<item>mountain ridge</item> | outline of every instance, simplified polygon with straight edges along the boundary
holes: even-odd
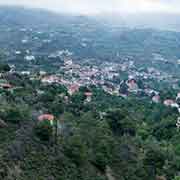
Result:
[[[58,13],[43,9],[25,7],[21,6],[0,6],[0,21],[5,24],[8,22],[17,25],[34,25],[41,24],[54,25],[58,25],[64,23],[71,23],[85,21],[89,21],[97,23],[101,25],[115,25],[124,28],[129,28],[148,29],[148,28],[152,29],[161,30],[176,31],[180,32],[180,22],[177,21],[177,19],[180,19],[180,14],[175,14],[177,13],[171,14],[152,13],[132,14],[110,14],[112,13],[106,14],[99,14],[91,16],[86,15],[63,13]],[[163,20],[166,19],[166,21]]]

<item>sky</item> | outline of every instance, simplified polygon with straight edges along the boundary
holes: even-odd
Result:
[[[179,13],[180,15],[180,0],[0,0],[0,5],[19,5],[31,7],[42,8],[55,11],[57,12],[61,12],[81,14],[90,14],[109,13],[134,13],[149,12],[153,12],[174,13]]]

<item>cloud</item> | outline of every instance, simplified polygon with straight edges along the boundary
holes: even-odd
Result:
[[[0,0],[0,4],[7,5],[21,5],[33,7],[43,8],[60,12],[80,13],[85,14],[100,13],[109,12],[124,13],[129,13],[134,12],[132,13],[145,12],[159,12],[176,13],[180,13],[180,4],[179,0],[126,0],[9,0],[3,1],[5,0]]]

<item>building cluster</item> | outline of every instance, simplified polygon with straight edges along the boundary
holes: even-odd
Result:
[[[125,98],[132,94],[139,96],[146,96],[150,98],[153,103],[161,103],[168,107],[177,108],[180,113],[180,93],[178,93],[176,99],[171,98],[163,99],[160,92],[155,87],[150,85],[150,82],[155,82],[159,83],[166,82],[179,92],[179,78],[156,66],[156,63],[165,65],[171,62],[166,59],[160,54],[156,53],[152,54],[152,60],[150,65],[147,66],[143,66],[139,63],[138,65],[139,60],[136,60],[132,57],[125,57],[118,52],[117,57],[120,61],[112,61],[102,60],[94,57],[94,59],[86,59],[84,58],[76,60],[75,52],[70,48],[60,48],[58,43],[53,44],[53,42],[57,42],[57,36],[65,38],[69,36],[66,33],[58,32],[58,30],[51,31],[35,29],[22,28],[18,30],[22,36],[20,36],[20,42],[15,44],[18,47],[5,48],[5,55],[9,57],[9,63],[11,67],[11,73],[18,72],[24,76],[29,76],[31,80],[39,80],[44,84],[60,84],[65,86],[68,90],[69,96],[79,91],[80,87],[85,86],[92,86],[100,87],[107,93],[112,95],[121,96]],[[16,88],[2,77],[0,80],[0,88],[2,89],[11,90]],[[56,67],[58,70],[53,73],[49,73],[47,69],[42,68],[43,64],[47,61],[46,68],[49,64]],[[86,48],[89,44],[92,41],[86,37],[81,37],[81,43],[78,45]],[[86,102],[90,102],[92,98],[92,92],[85,92]],[[27,68],[22,70],[16,69],[22,65],[19,60],[22,60]],[[176,66],[180,66],[180,60],[175,61]],[[8,33],[14,29],[7,29]],[[39,89],[37,93],[42,93]],[[37,69],[38,73],[33,72]],[[47,47],[54,47],[52,49]]]

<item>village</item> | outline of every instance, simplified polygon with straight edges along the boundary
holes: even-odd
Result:
[[[164,106],[175,108],[180,114],[180,97],[179,76],[170,73],[162,69],[169,63],[172,63],[172,61],[165,59],[161,54],[153,53],[152,56],[152,64],[147,66],[144,64],[143,66],[139,66],[139,62],[132,56],[121,56],[120,52],[116,52],[116,58],[119,58],[119,62],[115,62],[96,58],[86,58],[78,59],[74,52],[69,49],[63,49],[52,51],[49,49],[45,48],[40,53],[33,47],[49,47],[57,35],[65,36],[63,34],[55,31],[47,32],[40,29],[36,30],[26,28],[22,28],[17,31],[23,35],[20,41],[15,49],[9,49],[9,46],[5,50],[5,54],[8,58],[8,63],[11,69],[9,73],[17,73],[22,76],[26,76],[30,78],[30,80],[37,80],[46,85],[61,84],[67,88],[69,95],[72,95],[79,91],[80,87],[86,87],[93,86],[102,88],[107,93],[114,96],[120,96],[126,99],[131,96],[134,95],[140,98],[147,97],[150,102],[164,104]],[[14,87],[3,78],[3,74],[1,74],[0,87],[4,89],[12,90],[19,87]],[[85,48],[90,45],[91,39],[81,37],[81,41],[79,45],[81,48]],[[162,89],[166,91],[166,88],[173,92],[173,98],[170,94],[167,97],[162,94]],[[93,94],[89,91],[85,93],[87,102],[91,102]],[[179,67],[180,61],[174,61],[174,66]],[[8,28],[10,29],[6,29],[7,32],[12,32],[15,30]],[[161,84],[166,84],[165,88]],[[155,84],[159,84],[157,88]],[[46,63],[50,64],[48,67]],[[39,91],[38,91],[38,93],[44,93]]]
[[[37,80],[46,85],[60,84],[66,87],[70,96],[74,94],[79,91],[80,87],[86,87],[93,86],[102,88],[105,92],[111,95],[116,96],[120,96],[126,99],[127,98],[132,95],[135,95],[140,98],[143,97],[148,97],[151,103],[161,103],[168,107],[177,109],[180,114],[180,92],[177,87],[178,79],[172,77],[173,76],[166,73],[158,70],[152,67],[150,67],[144,70],[138,69],[135,64],[133,60],[126,60],[123,64],[110,62],[96,63],[91,63],[88,59],[83,62],[74,61],[71,52],[67,50],[63,50],[55,53],[50,54],[48,58],[59,58],[63,61],[55,73],[50,73],[44,70],[41,70],[35,73],[31,71],[23,70],[25,71],[16,71],[15,66],[11,65],[11,69],[10,74],[18,73],[22,76],[26,76],[32,80]],[[173,88],[177,88],[175,98],[171,97],[165,98],[161,96],[160,92],[156,89],[149,86],[149,80],[161,83],[164,81],[169,83]],[[19,87],[14,87],[10,84],[3,78],[3,74],[1,74],[0,88],[12,91]],[[89,91],[85,93],[86,98],[86,102],[91,102],[93,93]],[[35,60],[35,56],[24,56],[25,60],[29,62]],[[18,54],[21,52],[17,51],[16,54]],[[38,91],[38,93],[44,93],[39,91]],[[66,100],[69,97],[65,97]]]

